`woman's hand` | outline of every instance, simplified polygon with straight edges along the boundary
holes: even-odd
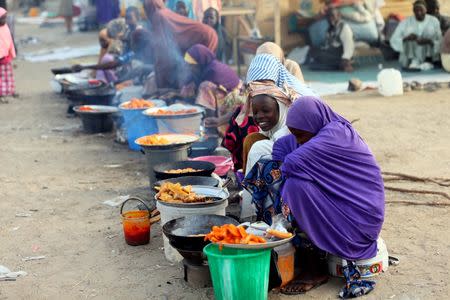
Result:
[[[72,66],[72,71],[75,72],[79,72],[83,70],[85,68],[81,65],[77,64],[77,65]]]
[[[433,44],[432,40],[424,38],[418,38],[416,42],[417,42],[417,44],[421,45],[425,45],[430,44],[428,45],[433,45]]]
[[[195,83],[190,83],[190,84],[183,86],[181,90],[180,95],[184,98],[193,98],[195,95],[196,90]]]
[[[210,118],[205,118],[205,127],[208,128],[216,128],[220,126],[219,123],[219,118],[215,117],[208,117]]]
[[[409,35],[402,40],[406,41],[414,41],[418,39],[417,35],[413,33]]]

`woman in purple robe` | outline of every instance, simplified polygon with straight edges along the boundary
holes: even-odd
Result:
[[[282,198],[288,206],[298,226],[318,248],[350,262],[377,256],[377,241],[384,219],[384,187],[380,169],[372,153],[367,145],[348,121],[336,113],[325,103],[315,97],[302,97],[289,108],[286,124],[292,134],[279,139],[275,144],[273,150],[273,159],[283,161],[282,174],[286,177],[282,192]],[[366,292],[370,291],[371,285]]]

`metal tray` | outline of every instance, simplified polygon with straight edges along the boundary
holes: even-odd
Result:
[[[293,239],[295,235],[292,236],[292,237],[285,239],[275,241],[262,244],[235,244],[215,243],[213,244],[219,245],[223,245],[223,247],[239,249],[251,249],[255,250],[262,249],[271,249],[280,246],[289,242]]]
[[[167,206],[187,208],[188,207],[196,208],[200,207],[204,207],[212,205],[218,205],[224,203],[229,197],[229,192],[226,190],[222,190],[221,188],[206,186],[197,185],[193,185],[192,190],[199,195],[201,195],[214,198],[212,202],[186,203],[172,203],[159,200],[155,194],[155,200],[160,203]]]

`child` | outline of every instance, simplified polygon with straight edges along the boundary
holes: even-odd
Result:
[[[6,22],[7,18],[7,12],[4,8],[0,8],[0,103],[6,103],[9,101],[4,97],[12,96],[16,96],[15,91],[15,83],[13,73],[12,61],[16,56],[15,48],[14,45],[10,30]]]

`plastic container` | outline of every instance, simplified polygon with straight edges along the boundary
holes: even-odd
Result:
[[[378,90],[381,95],[388,97],[392,96],[403,95],[403,82],[401,73],[398,70],[390,68],[391,69],[384,69],[380,71],[377,77],[378,85]]]
[[[202,157],[197,157],[191,160],[198,161],[207,161],[212,163],[215,164],[216,168],[214,172],[215,173],[220,176],[226,176],[229,170],[232,169],[233,165],[234,165],[232,160],[231,159],[224,156],[200,156]]]
[[[136,109],[126,109],[122,107],[129,102],[123,102],[119,107],[120,110],[124,119],[124,126],[126,130],[128,144],[130,149],[138,152],[142,148],[134,142],[137,139],[144,136],[158,133],[158,127],[155,119],[149,118],[141,113],[148,108]],[[153,101],[157,107],[165,106],[165,102],[160,100],[157,102]]]
[[[277,262],[278,269],[281,276],[282,281],[281,286],[282,287],[289,283],[289,282],[293,280],[294,276],[295,264],[295,247],[291,243],[287,243],[283,245],[273,249],[276,251],[278,257]]]
[[[212,214],[225,216],[226,210],[227,205],[228,207],[228,200],[227,200],[217,205],[213,204],[203,207],[177,207],[166,205],[162,202],[158,201],[157,204],[157,208],[160,212],[161,220],[161,226],[170,221],[175,219],[189,215],[199,215]],[[164,249],[164,253],[167,260],[173,263],[179,262],[183,259],[176,249],[175,249],[170,245],[169,241],[165,235],[163,235]]]
[[[137,198],[129,198],[122,204],[120,212],[121,212],[124,233],[124,237],[127,244],[133,246],[144,245],[150,243],[150,229],[151,225],[150,220],[150,212],[147,207],[143,201]],[[131,200],[138,201],[142,203],[148,210],[135,210],[123,212],[123,208],[126,202]]]
[[[379,274],[388,270],[389,264],[389,257],[386,245],[383,239],[379,238],[377,242],[377,256],[373,258],[364,260],[360,260],[356,261],[356,265],[360,273],[362,278],[367,278],[375,276]],[[335,256],[330,254],[328,258],[328,267],[330,275],[338,277],[343,277],[342,268],[342,258]]]
[[[266,300],[268,297],[268,291],[270,264],[270,257],[271,249],[257,250],[252,250],[234,249],[223,247],[221,250],[216,244],[209,244],[203,250],[207,257],[214,288],[215,300]]]

